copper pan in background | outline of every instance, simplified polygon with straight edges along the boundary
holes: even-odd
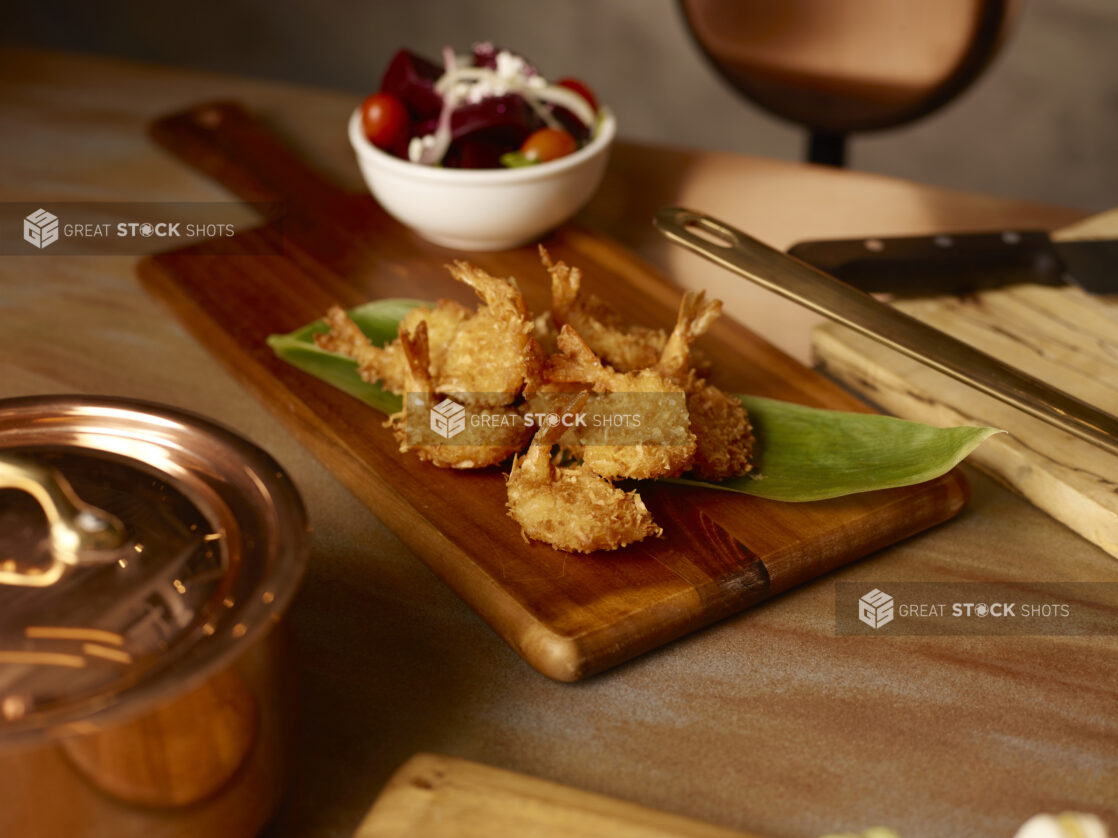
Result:
[[[203,835],[224,838],[256,835],[277,808],[288,770],[294,707],[283,617],[305,569],[308,545],[305,511],[286,474],[267,454],[223,428],[184,412],[132,401],[62,396],[0,401],[0,777],[0,835],[24,838],[156,838]]]

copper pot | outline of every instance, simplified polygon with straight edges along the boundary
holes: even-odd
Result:
[[[255,836],[277,807],[287,771],[292,711],[282,618],[305,568],[308,545],[305,511],[295,489],[276,461],[244,439],[199,417],[162,407],[125,400],[49,397],[0,401],[0,779],[0,835],[24,838]]]

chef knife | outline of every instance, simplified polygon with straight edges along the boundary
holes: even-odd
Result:
[[[897,298],[970,293],[1021,283],[1055,286],[1070,284],[1092,294],[1118,294],[1118,239],[1056,241],[1045,231],[1008,231],[904,237],[871,237],[859,239],[806,241],[794,245],[788,253],[868,293],[891,293]]]
[[[805,263],[763,243],[722,222],[696,212],[679,208],[662,208],[656,215],[654,223],[667,238],[735,273],[904,354],[1114,454],[1118,454],[1118,419],[994,358]]]

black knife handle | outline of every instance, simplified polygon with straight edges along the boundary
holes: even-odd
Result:
[[[990,233],[941,234],[935,236],[866,238],[862,239],[800,242],[791,248],[789,254],[864,291],[871,293],[889,293],[901,297],[964,294],[1023,282],[1048,285],[1066,284],[1064,267],[1047,233],[1042,231],[1005,231]]]

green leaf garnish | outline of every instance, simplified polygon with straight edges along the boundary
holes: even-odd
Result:
[[[820,409],[761,397],[738,395],[750,417],[757,438],[755,474],[716,483],[683,477],[674,482],[740,492],[779,501],[814,501],[867,491],[905,486],[925,482],[948,472],[988,437],[1002,431],[987,427],[967,427],[941,428],[887,416]]]
[[[1002,431],[987,427],[940,428],[887,416],[819,409],[762,397],[738,395],[749,414],[757,440],[755,473],[716,484],[682,476],[672,482],[744,493],[778,501],[814,501],[856,493],[911,485],[931,480],[951,470],[988,437]],[[387,414],[401,410],[401,398],[361,379],[354,360],[318,348],[312,335],[329,330],[321,319],[288,334],[269,336],[267,343],[281,359]],[[367,303],[349,311],[350,316],[375,345],[383,345],[396,337],[400,320],[415,306],[432,304],[411,299],[386,299]]]
[[[500,156],[500,162],[504,167],[511,168],[519,168],[538,164],[539,161],[537,157],[527,155],[520,151],[511,151],[505,153]]]

